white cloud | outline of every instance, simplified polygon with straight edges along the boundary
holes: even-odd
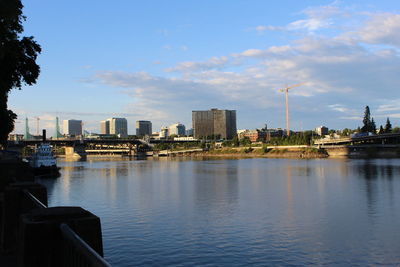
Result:
[[[368,16],[368,20],[360,27],[343,30],[330,36],[319,34],[323,29],[337,27],[337,17],[344,18],[348,14],[334,5],[307,9],[302,12],[307,17],[285,25],[285,30],[302,31],[302,35],[296,35],[297,39],[287,44],[262,48],[250,48],[231,55],[224,55],[204,61],[184,61],[166,70],[177,73],[175,77],[160,77],[144,72],[131,73],[111,71],[98,73],[96,79],[103,83],[114,87],[125,88],[124,93],[131,97],[132,103],[126,107],[143,117],[150,117],[165,125],[165,120],[190,122],[191,110],[214,107],[250,110],[255,113],[262,111],[268,114],[267,119],[283,116],[284,96],[277,90],[288,84],[306,82],[306,84],[291,91],[290,96],[294,119],[302,112],[304,117],[313,118],[316,112],[329,123],[337,120],[336,115],[340,113],[339,119],[348,120],[359,120],[365,106],[375,104],[384,95],[396,95],[400,77],[397,72],[400,68],[400,57],[395,49],[388,49],[387,45],[398,45],[400,38],[397,14]],[[390,113],[396,119],[398,100],[391,102],[381,103],[376,110],[376,118]],[[271,26],[257,26],[256,31],[275,30],[282,30]],[[376,44],[372,49],[364,43]]]
[[[326,28],[330,26],[332,24],[329,22],[321,19],[311,18],[312,19],[307,19],[295,21],[289,24],[287,27],[288,30],[294,30],[292,31],[299,30],[306,30],[310,32],[313,32],[322,28]]]
[[[288,52],[292,49],[291,48],[289,45],[285,45],[283,46],[272,46],[268,48],[268,52],[276,54]]]
[[[166,69],[167,72],[171,72],[180,71],[184,72],[189,71],[203,71],[205,70],[223,68],[228,62],[228,57],[224,56],[220,56],[222,57],[213,57],[210,59],[206,61],[202,62],[193,62],[189,61],[180,63],[176,66],[171,68]]]
[[[345,113],[343,112],[347,112],[350,110],[343,105],[341,104],[330,104],[332,105],[328,105],[328,107],[335,111],[341,112]]]
[[[249,49],[239,54],[236,54],[236,56],[251,57],[257,57],[264,56],[266,53],[266,51],[258,49]]]
[[[261,33],[267,31],[305,31],[309,33],[313,33],[319,30],[332,27],[336,18],[345,16],[345,12],[339,8],[337,2],[333,2],[332,4],[325,6],[310,7],[302,11],[301,14],[306,15],[306,18],[294,21],[284,26],[260,25],[254,28],[257,32]]]
[[[366,24],[366,25],[356,32],[356,37],[362,41],[367,43],[376,44],[386,44],[395,46],[400,47],[400,14],[385,13],[381,13],[372,15],[370,20]]]
[[[377,111],[378,112],[384,113],[385,112],[400,111],[400,99],[391,99],[393,100],[386,99],[388,100],[384,100],[385,104],[382,104],[378,106]]]
[[[261,33],[267,31],[282,31],[286,29],[285,27],[276,26],[266,25],[259,25],[254,28],[257,32]]]

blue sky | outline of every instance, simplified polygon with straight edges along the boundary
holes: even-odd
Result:
[[[40,127],[53,132],[56,116],[62,119],[82,119],[86,130],[99,133],[99,121],[111,117],[127,117],[129,133],[134,133],[134,121],[139,120],[152,120],[154,130],[178,122],[191,126],[191,111],[215,108],[237,110],[238,129],[263,127],[266,122],[270,128],[285,127],[285,98],[279,89],[287,84],[307,83],[290,91],[291,127],[296,130],[309,129],[324,125],[334,129],[355,128],[360,125],[365,106],[369,105],[375,121],[380,126],[389,116],[394,126],[400,125],[400,53],[400,5],[398,1],[288,1],[127,1],[57,1],[43,0],[39,1],[24,1],[25,35],[33,35],[43,48],[38,60],[41,67],[41,74],[36,85],[12,91],[8,104],[19,116],[15,132],[23,133],[25,116],[29,118],[32,134],[36,131],[35,117],[40,117]]]

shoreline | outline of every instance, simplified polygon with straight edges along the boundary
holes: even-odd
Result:
[[[171,154],[170,157],[202,157],[225,158],[276,158],[299,159],[310,159],[333,158],[333,159],[340,158],[360,159],[371,158],[400,158],[400,151],[397,149],[374,149],[366,148],[361,150],[359,149],[348,149],[344,151],[333,151],[326,149],[318,149],[309,147],[307,148],[275,149],[275,148],[265,151],[261,148],[254,148],[250,150],[247,148],[226,148],[207,151],[177,154]]]
[[[307,159],[328,158],[329,156],[326,152],[321,150],[307,149],[296,149],[286,150],[272,149],[266,152],[263,151],[262,148],[256,148],[250,151],[246,148],[242,148],[238,149],[226,149],[197,152],[178,154],[171,154],[170,157],[184,157],[188,156],[195,157],[203,157],[226,158],[279,158],[302,159]]]
[[[361,146],[353,147],[349,146],[345,147],[324,148],[320,149],[313,147],[290,147],[285,147],[228,147],[213,149],[206,151],[192,151],[182,150],[184,151],[175,150],[171,151],[165,150],[163,155],[157,156],[157,154],[151,155],[146,155],[154,158],[163,157],[175,157],[212,158],[276,158],[299,159],[343,158],[353,158],[357,159],[370,158],[400,158],[400,146],[388,147],[359,147]],[[124,157],[124,155],[88,155],[84,158],[119,158]],[[80,158],[70,157],[63,155],[58,155],[58,158],[63,158],[67,160],[75,160]]]

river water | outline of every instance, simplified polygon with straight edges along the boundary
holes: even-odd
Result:
[[[335,265],[339,266],[400,265],[400,159],[394,159],[324,159],[306,160],[284,159],[236,159],[202,160],[162,158],[158,160],[89,159],[81,162],[60,161],[62,176],[55,180],[41,180],[48,188],[49,206],[80,206],[101,217],[105,258],[114,266],[141,266],[145,265],[168,266],[240,266]]]

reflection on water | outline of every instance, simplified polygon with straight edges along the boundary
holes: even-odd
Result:
[[[326,160],[249,159],[237,160],[194,160],[161,158],[141,161],[125,159],[112,159],[90,160],[83,162],[61,162],[62,176],[56,180],[41,180],[48,188],[50,205],[79,205],[100,216],[102,220],[106,258],[115,266],[157,265],[217,265],[232,266],[255,265],[395,265],[399,263],[400,237],[398,226],[400,222],[400,160],[395,159],[373,160]]]
[[[215,208],[217,209],[221,207],[228,208],[232,204],[237,203],[238,193],[238,160],[233,160],[225,162],[210,162],[208,161],[200,162],[193,167],[193,174],[194,184],[193,182],[194,198],[195,203],[200,208],[210,209]],[[226,202],[224,205],[220,205],[221,202]],[[218,213],[218,210],[214,211]]]

